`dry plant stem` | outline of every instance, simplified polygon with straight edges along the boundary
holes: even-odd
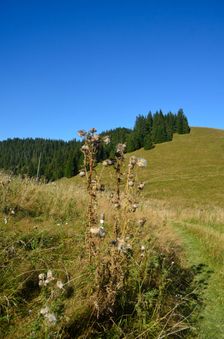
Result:
[[[124,239],[127,235],[129,231],[129,226],[131,219],[131,211],[132,205],[134,202],[134,198],[135,188],[129,186],[129,182],[131,182],[135,183],[135,175],[134,171],[135,165],[131,166],[131,163],[129,162],[127,175],[125,189],[125,218],[123,228],[123,233],[122,235]]]
[[[86,245],[88,249],[89,253],[89,259],[91,263],[91,259],[92,255],[96,255],[97,244],[95,242],[90,233],[90,228],[96,225],[97,220],[96,213],[97,206],[96,187],[96,182],[92,179],[94,179],[94,171],[95,161],[96,151],[95,147],[91,141],[86,140],[84,145],[88,146],[89,151],[88,154],[84,153],[84,165],[86,174],[87,182],[87,189],[89,197],[88,210],[88,225],[86,233]]]
[[[121,175],[122,158],[120,158],[116,157],[116,168],[115,166],[116,174],[116,201],[118,208],[117,208],[118,210],[116,219],[115,224],[115,239],[119,238],[119,237],[121,233],[120,225],[121,217],[121,202],[120,189],[121,179],[122,173]]]

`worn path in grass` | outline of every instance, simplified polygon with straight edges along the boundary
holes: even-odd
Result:
[[[211,271],[211,275],[206,277],[207,286],[203,294],[204,307],[201,313],[201,316],[198,324],[199,328],[199,338],[204,339],[216,338],[219,339],[224,338],[224,278],[224,272],[223,261],[224,253],[220,246],[214,257],[214,248],[216,244],[212,242],[214,239],[206,233],[206,226],[204,226],[204,230],[199,228],[195,225],[181,222],[174,222],[172,225],[175,230],[182,240],[186,255],[187,261],[189,265],[195,265],[204,264],[207,270]],[[200,279],[204,278],[203,273]]]

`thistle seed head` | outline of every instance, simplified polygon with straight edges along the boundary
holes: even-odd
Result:
[[[146,219],[144,218],[142,218],[138,220],[138,225],[140,226],[144,226],[145,222],[146,224]]]
[[[48,321],[49,323],[53,325],[56,324],[57,320],[57,319],[54,313],[49,313],[45,315],[45,317]]]
[[[87,133],[87,132],[83,130],[80,130],[76,133],[81,137],[85,137]]]
[[[140,190],[144,190],[143,189],[145,185],[144,183],[140,183],[138,186],[139,191]]]
[[[106,232],[103,226],[99,226],[101,227],[91,227],[90,229],[90,233],[95,236],[97,236],[101,238],[105,237],[106,233]]]
[[[40,273],[38,276],[39,280],[45,280],[46,275],[44,273]]]
[[[91,139],[92,142],[99,142],[100,138],[98,134],[96,134],[92,136]]]
[[[46,307],[41,308],[40,313],[41,314],[45,316],[45,315],[49,313],[49,311],[50,311],[48,306],[44,306]]]
[[[119,143],[116,147],[116,153],[121,154],[119,155],[123,155],[124,152],[126,148],[126,144],[123,144]]]
[[[106,167],[107,166],[109,166],[113,164],[113,161],[111,159],[107,159],[103,161],[102,164],[102,165]]]
[[[119,252],[125,253],[125,254],[129,252],[129,254],[132,250],[132,246],[123,239],[119,239],[118,237],[117,242],[117,248]]]
[[[134,212],[135,212],[138,207],[138,204],[134,203],[131,207],[131,211]]]
[[[143,167],[147,167],[147,160],[143,158],[137,158],[137,163],[136,163],[138,167],[145,168]]]
[[[137,161],[137,158],[135,156],[131,156],[129,160],[129,164],[134,165],[136,165]]]
[[[85,171],[81,170],[79,173],[80,178],[81,177],[84,177],[86,175]]]
[[[103,140],[103,141],[107,146],[110,142],[110,137],[108,136],[104,136],[102,140]]]
[[[119,209],[121,207],[120,204],[121,203],[116,202],[118,203],[114,203],[114,207],[115,209]]]
[[[58,280],[56,284],[56,285],[59,289],[63,289],[63,285],[64,286],[61,280]]]
[[[81,151],[86,154],[89,152],[89,146],[88,145],[84,145],[81,147]]]

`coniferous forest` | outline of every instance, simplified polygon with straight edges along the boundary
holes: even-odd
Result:
[[[15,174],[27,175],[34,178],[37,174],[48,181],[52,181],[64,177],[72,177],[78,173],[82,163],[82,155],[80,151],[81,142],[75,139],[67,142],[60,140],[53,140],[38,138],[34,139],[30,138],[23,139],[16,138],[4,140],[0,142],[0,168],[11,172]],[[153,148],[155,144],[165,142],[171,141],[174,133],[183,134],[189,133],[190,129],[187,118],[181,108],[176,114],[170,112],[164,115],[161,110],[154,113],[149,112],[146,116],[142,115],[137,116],[133,129],[122,128],[118,128],[105,131],[100,135],[110,135],[111,142],[103,148],[99,150],[98,157],[98,161],[108,158],[113,158],[113,154],[116,144],[121,143],[126,143],[127,147],[127,152],[131,152],[143,147],[147,150]]]

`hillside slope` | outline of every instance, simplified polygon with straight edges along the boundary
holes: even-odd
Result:
[[[193,128],[189,135],[175,135],[172,142],[159,144],[152,150],[146,151],[142,149],[132,154],[147,159],[149,167],[137,169],[137,182],[144,181],[145,187],[139,208],[135,213],[135,218],[145,218],[146,222],[143,230],[139,231],[137,224],[133,224],[132,231],[142,236],[150,255],[145,258],[155,264],[158,289],[162,290],[163,300],[174,302],[174,308],[168,305],[165,316],[154,313],[154,320],[150,317],[145,322],[145,308],[138,318],[134,331],[141,337],[163,338],[167,337],[176,338],[188,337],[192,332],[192,324],[196,326],[194,333],[200,338],[223,338],[224,298],[223,299],[224,227],[223,192],[224,184],[224,131],[204,128]],[[76,321],[80,316],[83,320],[80,329],[88,324],[84,308],[88,306],[94,283],[94,270],[88,264],[88,254],[85,250],[84,244],[86,225],[87,196],[83,188],[85,179],[79,176],[69,179],[65,178],[53,183],[45,184],[0,173],[0,232],[2,239],[0,243],[1,268],[0,309],[0,328],[5,338],[18,338],[43,337],[47,335],[48,331],[60,334],[65,331],[69,338],[79,337]],[[106,185],[105,192],[99,193],[98,212],[105,212],[108,235],[112,232],[114,221],[114,210],[108,198],[112,192],[108,192],[113,179],[110,168],[99,165],[97,169]],[[63,282],[65,289],[41,289],[38,283],[38,277],[51,271],[59,283]],[[40,312],[48,303],[57,316],[56,327],[47,328],[45,321]],[[154,310],[162,310],[163,302],[146,288],[147,304]],[[203,309],[199,308],[201,312],[200,322],[196,325],[191,316],[196,305],[200,304],[201,298],[194,297],[200,293],[203,298]],[[168,267],[158,266],[158,258],[168,255]],[[176,320],[176,307],[183,304],[184,314],[179,314],[181,321]],[[107,256],[108,237],[103,249],[103,257]],[[200,284],[192,284],[194,275]],[[139,270],[135,268],[133,277],[138,276]],[[181,286],[185,286],[185,295],[180,292]],[[129,319],[133,324],[133,313]],[[168,280],[167,273],[172,273]],[[201,287],[206,288],[201,293]],[[184,251],[179,249],[180,244]]]
[[[208,284],[204,294],[205,307],[201,315],[200,326],[200,338],[224,338],[224,327],[223,323],[224,313],[223,280],[224,272],[223,268],[224,258],[224,142],[224,131],[205,128],[192,128],[191,134],[182,136],[176,134],[172,142],[159,145],[153,150],[149,151],[142,150],[135,152],[135,155],[146,158],[150,164],[142,176],[146,183],[146,197],[150,206],[166,217],[168,227],[179,236],[186,253],[186,262],[190,265],[205,265],[211,273],[210,278],[206,277],[205,285]]]
[[[175,135],[172,142],[157,145],[153,150],[148,151],[140,150],[134,153],[137,156],[145,157],[148,161],[148,167],[145,171],[143,177],[147,184],[148,198],[166,199],[185,202],[187,206],[197,204],[195,203],[204,204],[213,204],[217,206],[223,206],[224,176],[224,131],[206,128],[192,128],[191,133],[186,135]]]

